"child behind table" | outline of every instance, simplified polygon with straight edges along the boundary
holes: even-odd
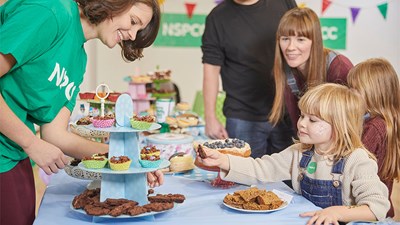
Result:
[[[366,148],[371,152],[376,155],[378,163],[378,174],[381,179],[389,189],[389,197],[392,193],[393,182],[395,179],[399,180],[400,174],[400,86],[398,77],[392,65],[387,60],[380,58],[372,58],[358,64],[350,71],[347,79],[350,87],[358,91],[363,97],[366,103],[366,114],[363,131],[362,140]],[[392,217],[394,216],[393,204],[392,204],[387,216]]]
[[[379,220],[384,219],[390,206],[388,199],[388,191],[386,187],[379,179],[377,173],[378,169],[374,156],[364,148],[361,139],[364,108],[364,103],[360,96],[343,85],[327,83],[315,87],[306,92],[299,102],[301,114],[297,124],[299,141],[281,152],[255,159],[238,157],[222,154],[214,150],[208,150],[206,159],[197,158],[206,166],[218,166],[221,170],[222,179],[250,185],[262,182],[272,182],[291,179],[295,191],[323,209],[317,211],[301,213],[301,217],[310,217],[309,224],[333,223],[360,220]]]

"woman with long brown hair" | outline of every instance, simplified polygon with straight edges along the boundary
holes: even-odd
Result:
[[[318,17],[314,11],[308,8],[294,8],[284,14],[280,21],[276,35],[276,41],[274,65],[273,71],[275,82],[275,94],[273,106],[268,120],[273,124],[277,124],[287,110],[295,130],[295,125],[299,117],[300,112],[297,106],[298,100],[307,89],[322,83],[328,82],[345,84],[348,72],[353,66],[349,59],[344,56],[324,47],[323,43],[321,27]]]

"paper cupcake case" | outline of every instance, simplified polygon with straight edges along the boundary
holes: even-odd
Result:
[[[94,127],[99,128],[103,128],[112,127],[114,125],[115,119],[109,119],[105,120],[93,119],[92,123]]]
[[[134,120],[130,120],[130,121],[132,128],[139,130],[146,130],[150,128],[152,124],[152,123],[141,121]]]
[[[93,169],[99,169],[104,168],[107,163],[107,159],[103,159],[105,160],[82,160],[82,162],[86,168]]]
[[[117,171],[121,171],[128,170],[130,167],[132,161],[131,160],[123,163],[112,163],[110,162],[109,164],[111,169]]]
[[[139,162],[143,168],[155,168],[159,167],[162,161],[162,160],[151,161],[149,160],[139,160]]]

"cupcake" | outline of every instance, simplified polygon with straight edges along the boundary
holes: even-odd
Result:
[[[93,126],[97,128],[105,128],[110,127],[114,125],[115,119],[114,115],[110,114],[111,115],[99,116],[93,117],[92,122]]]
[[[109,159],[110,168],[113,170],[119,171],[128,170],[132,161],[128,156],[114,156]]]
[[[146,130],[150,128],[153,122],[154,124],[155,120],[155,117],[150,115],[142,116],[138,116],[136,115],[132,117],[130,121],[132,128],[139,130]]]
[[[156,149],[153,145],[152,147],[147,146],[143,148],[140,153],[140,158],[139,163],[145,168],[156,168],[160,165],[162,160],[160,158],[160,150]]]
[[[140,154],[141,158],[145,158],[151,156],[160,156],[160,150],[159,150],[154,146],[146,146],[142,148]]]
[[[107,162],[107,158],[103,156],[95,155],[94,155],[90,157],[85,157],[81,160],[83,164],[86,168],[93,169],[99,169],[104,168]]]

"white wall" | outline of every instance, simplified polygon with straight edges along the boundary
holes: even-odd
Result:
[[[106,82],[114,91],[126,91],[128,84],[123,81],[123,77],[134,74],[137,66],[141,73],[154,70],[157,65],[162,69],[172,69],[172,78],[180,88],[182,100],[191,103],[193,102],[196,91],[202,89],[202,69],[201,58],[202,54],[200,48],[191,48],[151,47],[144,50],[144,58],[139,61],[131,63],[126,63],[121,59],[119,46],[114,49],[109,49],[97,41],[93,41],[87,45],[89,63],[85,80],[81,87],[81,91],[89,91],[94,90],[97,84],[101,82]],[[349,57],[354,64],[371,57],[384,57],[390,61],[400,76],[400,0],[332,0],[332,4],[324,13],[322,17],[326,18],[333,17],[338,17],[347,18],[347,49],[339,51]],[[215,5],[214,0],[165,0],[163,8],[163,12],[170,13],[186,13],[184,2],[197,3],[194,14],[207,14]],[[320,17],[321,11],[322,0],[307,0],[301,1],[297,0],[297,4],[304,3],[309,7],[315,10]],[[384,19],[376,6],[384,2],[388,3],[387,20]],[[350,7],[357,7],[362,8],[354,25],[351,18]]]

